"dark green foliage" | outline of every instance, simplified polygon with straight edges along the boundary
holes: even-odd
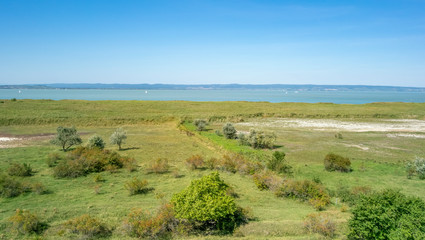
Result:
[[[13,197],[19,196],[21,194],[25,192],[29,192],[30,191],[30,187],[26,184],[22,183],[19,179],[16,179],[6,175],[0,174],[0,196],[8,198]]]
[[[9,218],[9,222],[11,225],[11,230],[20,234],[38,234],[42,232],[47,228],[47,224],[41,222],[37,216],[26,210],[23,210],[17,209],[14,215]]]
[[[269,160],[267,164],[267,168],[278,173],[280,173],[288,175],[292,175],[292,168],[285,160],[285,152],[275,151],[272,156]]]
[[[178,219],[187,221],[201,230],[217,230],[227,232],[232,232],[239,223],[241,218],[238,214],[238,208],[235,203],[234,198],[228,195],[227,194],[228,185],[221,180],[217,172],[214,172],[197,180],[193,180],[189,186],[181,192],[172,196],[171,203],[173,204],[177,220]]]
[[[351,172],[351,162],[349,159],[336,154],[330,153],[325,156],[324,161],[325,169],[328,171]]]
[[[31,176],[33,175],[33,171],[30,165],[25,163],[21,164],[17,163],[12,163],[10,167],[8,169],[8,174],[11,176],[15,176],[24,177]]]
[[[226,139],[234,139],[236,138],[236,134],[237,132],[234,126],[230,123],[226,123],[226,125],[224,125],[222,129],[223,133],[223,135],[224,135]]]
[[[90,148],[95,148],[104,149],[105,145],[105,143],[103,139],[99,136],[97,135],[95,135],[89,138],[91,139],[88,140],[87,147]]]
[[[345,186],[341,185],[340,185],[336,191],[336,197],[340,198],[341,201],[347,203],[351,206],[355,205],[360,198],[365,195],[371,194],[373,190],[369,187],[365,186],[357,186],[350,189]]]
[[[51,140],[51,143],[57,145],[61,146],[63,151],[66,151],[71,147],[82,143],[82,140],[76,130],[75,127],[66,128],[66,127],[59,126],[57,129],[57,133],[54,139]]]
[[[73,178],[85,175],[89,173],[96,172],[101,172],[110,169],[118,169],[123,167],[125,162],[129,162],[129,158],[120,156],[117,152],[110,151],[97,148],[90,149],[82,147],[79,147],[72,151],[68,155],[68,160],[60,162],[54,169],[54,176],[58,178]]]
[[[204,131],[205,129],[208,124],[206,120],[202,119],[196,119],[194,122],[195,127],[196,125],[197,131]]]
[[[350,231],[348,237],[350,239],[399,239],[414,240],[425,239],[425,202],[419,198],[406,196],[398,191],[390,190],[384,190],[384,191],[363,196],[352,210],[352,217],[349,221],[349,227]]]
[[[72,219],[68,221],[64,224],[64,228],[70,232],[74,234],[78,234],[83,236],[85,240],[86,239],[101,237],[105,237],[111,234],[111,230],[103,223],[97,219],[86,214],[79,217]]]
[[[299,199],[304,201],[308,201],[312,206],[319,210],[323,209],[327,205],[330,203],[330,197],[324,186],[309,180],[300,180],[300,181],[288,179],[281,186],[275,193],[277,197],[289,197]]]
[[[148,192],[151,189],[147,188],[148,182],[145,180],[141,180],[134,177],[132,180],[125,183],[125,188],[129,191],[130,195],[140,194],[144,194]]]

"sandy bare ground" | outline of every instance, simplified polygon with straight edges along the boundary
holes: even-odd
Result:
[[[25,146],[36,145],[41,142],[49,140],[53,138],[54,134],[43,134],[25,135],[21,135],[1,134],[0,132],[0,148],[9,148],[20,147]]]
[[[389,132],[388,137],[402,137],[425,138],[425,120],[419,120],[401,119],[397,120],[385,120],[370,122],[365,122],[347,121],[328,119],[272,119],[256,122],[247,122],[239,123],[236,125],[260,128],[266,127],[269,128],[296,128],[307,129],[317,131],[334,131],[357,132]]]

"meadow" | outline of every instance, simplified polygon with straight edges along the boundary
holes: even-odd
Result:
[[[293,167],[293,179],[317,179],[331,192],[335,192],[342,186],[351,187],[366,187],[376,190],[388,188],[398,189],[405,194],[419,197],[425,200],[424,181],[417,178],[407,179],[404,162],[412,160],[417,156],[425,158],[425,139],[423,130],[355,131],[340,129],[321,129],[271,124],[280,119],[318,119],[368,123],[385,123],[390,119],[399,119],[425,120],[425,103],[377,103],[357,105],[322,103],[315,104],[295,103],[238,102],[133,101],[26,100],[1,100],[0,105],[0,137],[16,138],[17,140],[0,142],[0,168],[5,174],[11,163],[27,163],[36,171],[32,177],[24,177],[23,181],[42,183],[48,190],[47,194],[26,193],[12,198],[0,198],[0,239],[33,239],[35,236],[19,235],[10,230],[8,219],[18,209],[27,209],[37,215],[50,226],[39,236],[43,239],[68,239],[77,237],[63,230],[61,226],[70,219],[86,214],[99,218],[113,230],[108,239],[133,239],[124,233],[122,221],[132,209],[139,208],[154,211],[164,202],[169,201],[173,194],[182,190],[193,180],[209,174],[212,170],[202,169],[190,170],[185,163],[186,159],[197,154],[206,158],[222,158],[224,154],[241,154],[251,161],[257,161],[263,164],[274,151],[286,152],[286,160]],[[303,227],[306,216],[317,211],[311,205],[295,199],[277,198],[272,191],[259,191],[249,175],[219,171],[221,178],[233,188],[238,196],[235,201],[241,206],[250,208],[255,219],[237,229],[232,235],[208,236],[200,235],[174,236],[183,239],[296,239],[324,239],[320,234],[307,232]],[[54,152],[61,154],[60,147],[50,144],[58,126],[75,126],[83,139],[83,145],[95,133],[108,142],[110,134],[118,127],[123,127],[127,132],[127,140],[119,154],[135,158],[137,164],[137,171],[122,169],[112,172],[91,173],[86,176],[70,179],[59,179],[54,177],[46,162],[48,155]],[[256,149],[238,144],[237,140],[225,139],[215,134],[227,122],[232,122],[238,131],[248,132],[251,127],[275,133],[276,141],[274,149]],[[337,225],[335,239],[344,239],[347,231],[347,220],[351,217],[350,208],[336,197],[332,197],[331,202],[322,212],[330,213]],[[331,172],[324,171],[323,160],[329,151],[351,158],[353,171],[349,173]],[[152,190],[146,194],[130,195],[123,185],[134,177],[147,180]],[[150,164],[158,158],[168,159],[170,167],[166,173],[156,174],[148,171]],[[192,124],[193,119],[206,119],[209,124],[206,131],[198,132]],[[106,149],[117,150],[117,146],[107,144]],[[96,175],[101,175],[103,181],[95,182]],[[407,136],[396,135],[401,132],[412,134]]]

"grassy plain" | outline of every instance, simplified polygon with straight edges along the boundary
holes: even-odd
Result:
[[[23,180],[42,182],[51,193],[43,195],[29,193],[13,198],[0,198],[0,239],[25,238],[30,236],[17,236],[9,232],[7,220],[17,208],[28,209],[38,215],[51,226],[42,236],[46,239],[68,239],[70,235],[61,231],[61,224],[70,219],[86,213],[100,218],[114,229],[110,239],[121,239],[130,238],[123,234],[122,225],[123,218],[135,207],[154,211],[161,203],[188,185],[192,179],[208,174],[209,170],[189,170],[184,163],[185,159],[197,153],[207,158],[214,157],[219,158],[226,152],[239,152],[259,160],[263,157],[271,154],[273,150],[255,150],[237,144],[236,140],[227,140],[214,134],[227,121],[234,121],[238,130],[248,131],[250,126],[236,123],[241,122],[252,122],[261,125],[266,120],[280,117],[297,118],[345,119],[349,121],[379,122],[383,119],[414,119],[425,120],[425,103],[380,103],[357,105],[286,103],[221,102],[99,101],[81,101],[19,100],[15,102],[4,100],[0,105],[0,136],[26,137],[55,132],[56,126],[76,126],[85,141],[95,133],[107,140],[115,128],[122,126],[128,133],[128,140],[120,154],[136,158],[139,168],[135,173],[123,169],[113,174],[106,172],[100,173],[106,181],[94,182],[94,174],[74,179],[57,179],[52,176],[52,169],[47,167],[46,160],[48,153],[60,151],[49,143],[50,136],[31,139],[25,145],[0,148],[0,171],[6,171],[12,162],[30,163],[36,174]],[[275,132],[277,136],[277,149],[286,152],[286,158],[294,168],[294,177],[298,179],[319,178],[331,191],[342,185],[349,186],[368,186],[376,190],[384,188],[398,188],[405,193],[425,198],[424,181],[406,178],[403,162],[418,156],[425,157],[425,139],[404,137],[389,138],[386,132],[360,132],[340,131],[342,139],[334,138],[334,130],[320,131],[302,128],[264,125],[263,129]],[[246,239],[321,239],[319,235],[309,234],[302,229],[305,216],[316,211],[310,205],[295,200],[276,198],[272,192],[257,190],[250,176],[220,172],[221,177],[236,190],[238,205],[251,207],[257,219],[242,227],[234,234]],[[323,158],[329,152],[334,152],[352,158],[354,172],[349,173],[330,173],[323,170]],[[178,130],[180,120],[197,118],[210,119],[209,131],[189,136]],[[350,213],[341,211],[341,206],[336,199],[332,199],[333,204],[325,210],[333,215],[338,224],[337,238],[343,238]],[[146,179],[154,190],[144,195],[129,196],[123,184],[134,177]],[[170,172],[162,174],[152,174],[145,171],[152,161],[160,157],[168,159],[171,166]],[[208,239],[233,238],[233,236],[191,236],[195,239],[203,238]],[[107,145],[107,149],[116,149],[116,146]],[[95,188],[100,186],[100,192],[96,195]],[[194,130],[189,123],[186,128]]]

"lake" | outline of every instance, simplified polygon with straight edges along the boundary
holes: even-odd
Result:
[[[13,98],[20,99],[48,99],[57,100],[70,99],[93,100],[156,100],[167,101],[174,100],[197,101],[252,101],[256,102],[260,101],[275,102],[304,102],[308,103],[327,102],[336,103],[359,104],[375,102],[425,102],[425,92],[379,91],[287,91],[279,89],[273,90],[246,90],[242,89],[226,90],[133,90],[111,89],[11,89],[0,89],[0,99],[9,99]]]

